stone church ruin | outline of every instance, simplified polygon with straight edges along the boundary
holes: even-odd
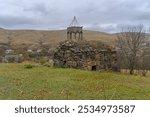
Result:
[[[60,43],[59,46],[54,54],[54,59],[53,57],[54,62],[54,66],[72,68],[76,68],[81,69],[94,71],[111,70],[116,71],[117,69],[117,55],[115,49],[105,44],[100,42],[96,42],[83,40],[83,31],[81,26],[75,25],[77,22],[76,18],[74,16],[74,18],[71,24],[73,24],[67,28],[67,40],[63,42]]]

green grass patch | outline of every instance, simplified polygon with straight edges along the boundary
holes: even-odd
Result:
[[[33,69],[31,68],[37,67],[35,65],[31,64],[26,64],[25,63],[24,68],[29,69]]]
[[[44,99],[50,100],[48,99],[55,100],[64,100],[68,99],[72,100],[77,99],[77,100],[81,99],[86,100],[88,99],[93,100],[98,99],[103,100],[107,99],[108,101],[109,99],[116,100],[125,100],[138,99],[145,100],[143,99],[149,100],[150,98],[150,76],[145,77],[137,76],[126,75],[118,73],[104,72],[95,72],[79,70],[75,69],[59,68],[51,68],[43,66],[38,65],[38,67],[34,67],[33,69],[27,69],[24,64],[19,64],[15,63],[17,64],[0,64],[0,99],[11,99],[15,100],[24,99],[29,99],[27,100],[33,99],[46,100]]]

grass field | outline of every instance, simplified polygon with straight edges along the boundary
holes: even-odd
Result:
[[[25,68],[24,64],[0,64],[0,99],[30,99],[67,99],[99,99],[115,99],[120,100],[125,99],[123,100],[134,99],[150,99],[150,76],[145,77],[125,75],[119,73],[103,72],[93,72],[73,69],[59,68],[50,68],[38,65],[31,69],[29,69]]]

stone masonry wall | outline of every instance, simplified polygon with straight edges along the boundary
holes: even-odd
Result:
[[[57,66],[62,67],[77,68],[81,69],[97,71],[104,70],[115,70],[116,68],[116,64],[117,60],[116,55],[116,51],[113,51],[115,50],[109,48],[103,44],[102,45],[104,46],[99,47],[95,47],[91,44],[87,42],[82,43],[78,42],[66,41],[61,43],[60,42],[59,48],[58,46],[57,50],[54,55],[54,65]]]

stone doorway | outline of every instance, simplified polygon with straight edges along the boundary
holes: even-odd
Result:
[[[98,69],[96,69],[97,67],[96,66],[92,66],[92,69],[90,70],[95,71]]]

